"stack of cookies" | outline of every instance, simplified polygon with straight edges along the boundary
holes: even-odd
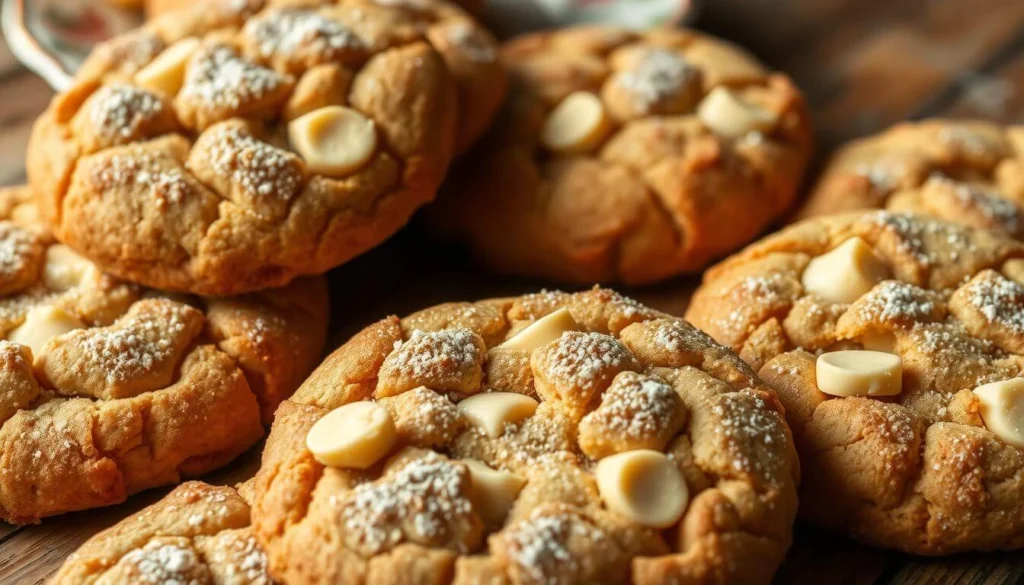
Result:
[[[161,501],[95,537],[67,560],[52,583],[480,585],[769,583],[789,550],[796,515],[878,546],[928,555],[1024,547],[1024,140],[1024,130],[942,120],[903,126],[840,151],[790,226],[711,266],[764,232],[794,205],[812,153],[812,128],[802,96],[791,81],[725,41],[679,27],[634,31],[607,26],[567,27],[499,42],[462,7],[444,0],[213,0],[172,9],[96,50],[36,123],[28,151],[29,186],[0,194],[0,326],[0,519],[16,523],[121,502],[131,493],[200,476],[227,463],[268,434],[258,474],[235,488],[186,481]],[[488,272],[526,275],[572,286],[611,283],[642,285],[706,271],[685,317],[660,312],[603,287],[443,304],[402,317],[384,316],[317,363],[327,334],[325,273],[387,240],[420,208],[431,233],[464,243]]]

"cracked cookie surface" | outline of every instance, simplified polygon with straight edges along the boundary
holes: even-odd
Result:
[[[114,585],[130,583],[138,585],[274,585],[268,570],[266,555],[252,533],[249,520],[249,505],[245,498],[248,485],[238,490],[195,482],[189,482],[177,487],[163,499],[91,538],[67,558],[60,569],[48,583],[52,585]]]
[[[871,211],[807,220],[765,239],[708,271],[686,317],[747,360],[783,402],[800,456],[805,479],[800,487],[800,515],[818,524],[849,532],[868,543],[918,554],[944,554],[972,550],[1024,548],[1024,451],[999,435],[1000,428],[986,424],[984,406],[976,387],[1020,378],[1024,369],[1024,245],[997,233],[920,216]],[[895,396],[831,396],[821,391],[821,366],[814,354],[869,349],[900,356],[902,363],[901,391]],[[825,299],[808,276],[811,266],[853,240],[868,246],[888,274],[842,303]]]
[[[659,313],[606,289],[572,294],[549,292],[515,298],[439,305],[402,319],[391,316],[368,327],[331,355],[278,411],[254,485],[253,525],[268,554],[272,575],[287,583],[470,584],[767,583],[789,547],[799,472],[795,452],[777,400],[737,356],[678,318]],[[613,481],[619,472],[597,470],[618,458],[627,465],[659,462],[658,473],[677,479],[679,489],[654,482],[648,495],[673,506],[643,510],[650,500]],[[321,463],[321,455],[367,455],[370,441],[387,452],[362,470]],[[377,432],[348,442],[331,443],[324,438],[344,438],[371,419]]]
[[[72,88],[56,97],[34,126],[28,152],[28,175],[56,238],[118,277],[150,286],[205,295],[236,294],[284,284],[301,275],[322,273],[377,245],[401,227],[418,207],[432,200],[454,153],[467,147],[483,131],[504,95],[505,77],[493,38],[461,9],[442,0],[407,2],[364,0],[317,1],[219,0],[177,11],[97,47],[81,68]]]
[[[882,208],[892,211],[919,213],[962,224],[995,230],[1020,240],[1024,238],[1024,126],[1002,126],[988,122],[935,119],[900,124],[880,134],[857,140],[843,147],[832,158],[798,215],[798,219],[857,209]]]
[[[42,224],[28,188],[0,189],[0,344],[0,519],[14,523],[34,522],[45,516],[118,503],[131,493],[204,473],[228,462],[260,439],[278,404],[295,390],[316,362],[324,345],[327,309],[326,287],[322,277],[306,277],[284,288],[232,298],[207,299],[156,292],[114,279],[51,237]]]
[[[584,27],[529,35],[507,42],[501,52],[512,79],[509,97],[494,127],[464,164],[458,165],[427,218],[439,232],[466,241],[487,268],[584,284],[617,281],[634,284],[656,282],[680,273],[693,272],[754,238],[792,203],[811,152],[811,127],[803,98],[787,77],[767,70],[744,51],[724,41],[683,29],[659,29],[640,34],[606,27]]]

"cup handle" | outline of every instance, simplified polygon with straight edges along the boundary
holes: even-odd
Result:
[[[32,71],[40,76],[56,91],[64,91],[72,85],[73,77],[56,55],[46,49],[30,31],[26,11],[26,0],[2,0],[0,10],[0,26],[10,49],[16,58]]]

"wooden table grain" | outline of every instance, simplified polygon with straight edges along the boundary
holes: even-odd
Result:
[[[790,73],[807,94],[816,121],[820,161],[840,142],[876,131],[902,119],[935,116],[977,117],[1024,124],[1024,0],[708,0],[696,26],[747,46],[769,64]],[[332,344],[337,344],[362,327],[389,313],[403,314],[443,301],[523,293],[545,286],[540,282],[496,277],[473,265],[460,249],[433,244],[414,225],[374,251],[332,272]],[[798,523],[793,550],[775,580],[780,584],[866,585],[894,584],[935,585],[968,583],[978,585],[1024,585],[1024,552],[961,555],[937,559],[914,557],[867,547],[835,534]],[[158,489],[134,497],[122,505],[49,519],[40,525],[18,528],[0,523],[0,585],[43,584],[69,553],[94,533],[160,498],[168,489]],[[44,83],[17,65],[7,50],[0,45],[0,185],[24,182],[24,149],[33,118],[43,109],[51,94]],[[696,282],[691,278],[681,278],[657,286],[627,292],[643,301],[680,315]],[[258,465],[259,447],[208,480],[230,484],[251,475]]]

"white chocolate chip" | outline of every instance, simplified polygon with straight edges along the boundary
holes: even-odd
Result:
[[[688,488],[677,466],[669,457],[658,451],[644,449],[624,452],[604,458],[597,465],[595,474],[600,495],[608,509],[642,525],[657,528],[667,528],[679,521],[686,509],[689,498]]]
[[[889,277],[890,273],[887,267],[864,240],[855,236],[847,240],[829,252],[810,261],[803,273],[802,282],[805,291],[818,296],[825,300],[836,303],[851,303],[870,291],[875,285]]]
[[[752,132],[767,134],[774,128],[778,121],[776,114],[758,107],[742,99],[732,91],[724,87],[715,87],[701,102],[697,108],[697,115],[703,124],[716,134],[729,138],[737,138]]]
[[[180,40],[173,44],[162,52],[147,65],[137,72],[135,76],[135,83],[142,88],[161,92],[168,96],[172,97],[176,95],[183,85],[186,66],[189,60],[200,44],[198,39],[191,37]]]
[[[314,110],[288,123],[288,133],[290,144],[303,158],[312,171],[333,177],[344,177],[357,171],[370,160],[377,148],[377,132],[373,121],[354,109],[333,105]]]
[[[579,326],[573,318],[567,308],[562,308],[537,320],[504,342],[499,347],[530,352],[560,338],[563,333],[569,331],[579,331]]]
[[[515,474],[500,470],[496,470],[479,461],[468,459],[459,461],[468,468],[472,482],[472,490],[470,495],[475,509],[489,530],[499,529],[503,523],[520,492],[526,483],[525,479]]]
[[[1002,271],[1005,276],[1021,284],[1024,284],[1024,258],[1015,258],[1005,262],[1002,267]]]
[[[34,356],[40,356],[45,345],[49,340],[77,329],[86,328],[85,324],[75,316],[58,307],[47,305],[35,307],[28,312],[22,325],[10,332],[7,337],[9,341],[30,347]]]
[[[46,252],[46,259],[42,277],[44,284],[51,290],[62,292],[78,286],[89,272],[96,269],[92,263],[68,247],[62,244],[56,244],[49,247]]]
[[[980,414],[988,430],[1006,443],[1019,449],[1024,449],[1024,378],[1020,377],[987,384],[975,388],[973,392],[977,397],[980,404]]]
[[[306,438],[307,447],[318,461],[324,465],[341,468],[365,469],[373,465],[387,454],[396,443],[397,435],[395,424],[386,408],[374,402],[360,401],[342,406],[332,411],[317,421],[309,431]]]
[[[543,146],[554,152],[562,154],[580,154],[590,152],[598,148],[612,129],[612,121],[599,97],[590,92],[578,91],[567,96],[548,116],[541,130],[540,140]]]
[[[902,358],[895,354],[876,351],[858,350],[847,350],[822,354],[818,359],[816,367],[816,378],[818,389],[822,392],[830,395],[843,397],[852,396],[887,396],[898,395],[902,390]]]
[[[897,338],[893,333],[886,331],[869,331],[860,336],[860,343],[866,350],[890,353],[895,353],[897,344]]]
[[[456,404],[470,422],[482,430],[491,438],[497,438],[502,434],[506,425],[517,423],[533,415],[538,405],[537,401],[530,397],[521,394],[508,392],[492,392],[473,395]]]

